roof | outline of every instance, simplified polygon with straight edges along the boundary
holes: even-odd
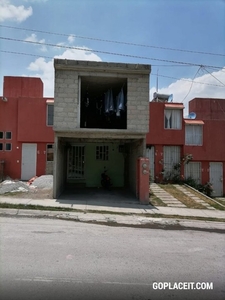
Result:
[[[58,59],[54,59],[54,65],[55,69],[60,69],[85,70],[101,71],[108,72],[106,71],[117,72],[129,73],[146,74],[150,74],[151,70],[151,65],[143,64],[120,63],[109,62],[95,61],[84,61],[78,60]]]
[[[201,120],[197,120],[189,119],[184,119],[185,124],[192,125],[202,125],[205,123]]]
[[[181,103],[166,103],[165,106],[166,108],[171,109],[184,109],[184,105]]]

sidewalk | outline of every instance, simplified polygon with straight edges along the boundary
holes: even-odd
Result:
[[[17,209],[0,209],[0,215],[39,217],[59,218],[83,222],[102,223],[109,225],[116,224],[120,226],[124,225],[137,227],[149,225],[150,227],[154,225],[167,226],[179,226],[189,228],[199,228],[213,230],[225,230],[225,211],[202,209],[194,209],[179,207],[155,207],[148,205],[144,205],[132,203],[126,203],[114,202],[86,200],[86,201],[73,200],[41,199],[31,199],[0,197],[0,203],[31,205],[59,208],[59,211],[43,210]],[[60,211],[61,208],[73,209],[75,211]],[[208,221],[207,218],[212,218],[218,221]],[[194,220],[194,218],[201,218],[204,220]],[[193,218],[193,220],[187,219],[189,218]]]

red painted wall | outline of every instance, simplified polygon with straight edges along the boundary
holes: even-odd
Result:
[[[184,127],[183,122],[181,130],[171,129],[165,129],[164,126],[164,115],[165,103],[157,102],[150,102],[149,105],[149,132],[146,137],[146,144],[149,145],[161,144],[166,145],[183,145],[184,143]],[[183,110],[181,109],[181,110],[183,114]]]
[[[17,131],[18,137],[18,141],[25,142],[49,142],[53,143],[54,139],[52,126],[47,126],[47,109],[46,98],[31,98],[26,97],[18,99],[18,126]]]
[[[3,90],[3,96],[8,97],[43,97],[43,83],[40,78],[26,77],[20,77],[6,76],[4,77]]]
[[[7,99],[7,102],[0,100],[0,131],[5,133],[7,131],[12,133],[12,140],[0,139],[0,143],[6,144],[7,142],[12,144],[12,151],[0,151],[0,160],[4,160],[4,174],[9,176],[14,179],[20,179],[21,177],[22,143],[37,143],[37,164],[36,175],[39,176],[45,174],[46,164],[46,145],[49,144],[54,143],[54,135],[53,128],[46,125],[46,113],[47,109],[46,98],[42,98],[43,92],[43,82],[38,78],[12,77],[4,77],[4,95]]]

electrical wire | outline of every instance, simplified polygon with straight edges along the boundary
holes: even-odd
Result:
[[[211,74],[204,66],[203,69],[215,79],[219,82],[224,86],[225,86],[225,84],[218,79],[218,78],[213,75],[212,76],[212,72]]]
[[[224,86],[209,83],[197,82],[192,80],[180,78],[170,76],[155,74],[156,73],[151,73],[151,76],[158,76],[160,77],[172,79],[184,81],[191,82],[198,84],[207,85],[217,87],[222,87]],[[28,56],[42,58],[50,59],[54,59],[54,57],[47,56],[41,55],[42,56],[35,54],[30,54],[21,52],[9,51],[4,50],[0,50],[0,52],[6,53],[8,54],[12,54]],[[162,66],[160,65],[154,65],[157,66]]]
[[[56,47],[61,48],[75,50],[91,52],[97,53],[101,53],[111,55],[127,57],[134,58],[142,59],[146,60],[150,60],[166,62],[178,64],[180,64],[192,66],[203,66],[196,63],[184,62],[169,60],[153,58],[142,56],[132,55],[128,54],[118,53],[106,51],[92,49],[80,47],[76,47],[70,46],[60,45],[49,43],[40,42],[36,41],[30,41],[18,39],[13,38],[5,37],[0,36],[1,41],[2,40],[6,40],[10,41],[27,43],[39,45],[44,46]],[[205,65],[204,65],[206,67],[211,67],[220,69],[224,67]]]
[[[224,57],[225,55],[225,54],[216,53],[199,51],[189,50],[180,49],[176,48],[165,47],[159,46],[150,45],[142,44],[127,42],[118,41],[114,40],[102,39],[98,38],[88,37],[77,35],[60,33],[45,31],[18,27],[5,25],[0,25],[0,27],[19,30],[34,32],[47,34],[51,35],[64,36],[68,38],[69,36],[80,39],[84,39],[97,41],[110,43],[121,44],[130,46],[134,46],[141,47],[159,49],[164,50],[184,52],[198,54],[209,55],[216,56],[220,56]]]
[[[181,102],[184,102],[185,98],[186,99],[190,92],[192,88],[194,80],[197,75],[199,71],[202,67],[200,66],[194,76],[189,90],[185,97],[184,98]]]

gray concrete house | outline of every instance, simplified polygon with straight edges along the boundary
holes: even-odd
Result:
[[[97,62],[54,59],[55,74],[54,119],[55,145],[53,195],[55,199],[71,184],[75,187],[101,187],[101,174],[106,168],[114,187],[128,187],[136,194],[136,170],[137,158],[145,156],[146,146],[146,134],[149,130],[149,77],[151,70],[150,65]]]

